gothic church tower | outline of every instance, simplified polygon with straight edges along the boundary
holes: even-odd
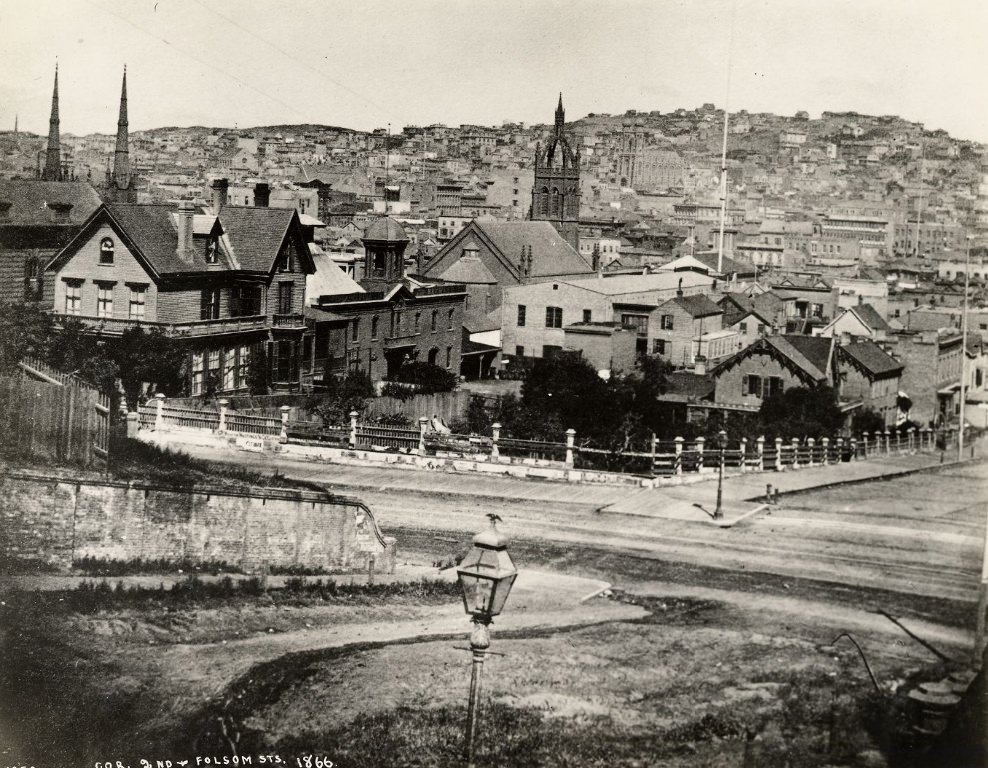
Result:
[[[58,67],[56,62],[49,131],[45,164],[41,177],[44,181],[65,181],[65,175],[63,171],[60,147],[60,129],[58,83]]]
[[[555,115],[554,130],[545,147],[538,143],[536,150],[531,215],[532,221],[549,221],[574,248],[579,251],[579,234],[578,227],[580,207],[579,148],[574,149],[564,131],[565,115],[561,92]]]
[[[131,172],[128,141],[127,76],[125,66],[123,74],[116,142],[113,167],[112,173],[108,173],[103,197],[106,202],[116,202],[137,203],[137,196],[136,181]]]

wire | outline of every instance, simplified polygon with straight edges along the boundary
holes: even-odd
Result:
[[[288,51],[276,45],[269,40],[251,31],[240,24],[199,0],[193,0],[196,4],[240,30],[246,34],[263,43],[279,53],[304,67],[319,76],[356,97],[380,111],[382,115],[388,116],[389,112],[383,107],[367,97],[326,74]]]
[[[214,62],[206,60],[180,47],[140,26],[124,16],[91,0],[84,0],[90,5],[105,13],[113,16],[132,27],[157,40],[209,69],[220,73],[241,85],[269,99],[278,103],[292,111],[304,119],[308,117],[300,111],[293,105],[252,85],[226,70],[216,66]]]

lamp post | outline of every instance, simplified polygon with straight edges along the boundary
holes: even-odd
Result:
[[[722,488],[725,457],[725,451],[727,443],[727,432],[723,429],[718,432],[719,461],[718,482],[717,490],[716,505],[714,513],[714,519],[723,519],[722,502]]]
[[[490,641],[488,626],[502,610],[518,573],[507,551],[507,539],[496,528],[497,516],[492,514],[490,528],[476,535],[473,540],[473,546],[456,570],[462,592],[465,610],[471,617],[474,627],[470,637],[470,647],[473,657],[466,730],[466,743],[465,748],[468,768],[473,768],[482,679],[483,666]]]

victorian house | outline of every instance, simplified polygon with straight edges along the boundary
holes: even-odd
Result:
[[[296,390],[309,384],[302,361],[306,350],[311,355],[303,313],[306,277],[315,270],[307,241],[296,210],[225,206],[225,183],[213,183],[213,206],[196,209],[190,202],[177,205],[104,203],[88,218],[77,235],[55,257],[46,270],[45,299],[57,318],[75,318],[104,334],[119,334],[130,327],[158,328],[184,342],[188,350],[188,384],[191,395],[246,390],[252,365],[264,364],[266,378],[275,389]]]

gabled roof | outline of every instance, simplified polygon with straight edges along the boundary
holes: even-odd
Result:
[[[177,212],[174,206],[162,204],[134,204],[112,203],[100,206],[83,226],[81,231],[54,259],[48,269],[58,268],[85,242],[97,226],[108,223],[148,271],[155,276],[162,276],[214,271],[205,261],[205,239],[195,239],[189,261],[177,256]],[[292,209],[256,208],[229,206],[220,214],[221,254],[227,268],[269,274],[275,267],[276,258],[298,213]],[[312,272],[314,267],[309,248],[299,239],[297,250],[306,272]]]
[[[498,282],[479,257],[461,257],[442,273],[442,279],[450,282],[470,284],[494,284]]]
[[[878,331],[887,331],[891,330],[887,322],[871,304],[863,303],[851,308],[850,311],[854,312],[863,323],[872,329]]]
[[[313,260],[315,267],[315,272],[306,279],[305,303],[308,304],[322,295],[339,295],[365,292],[363,288],[343,271],[327,253],[313,254]]]
[[[882,349],[879,345],[869,339],[861,339],[848,344],[838,345],[838,355],[852,364],[870,378],[874,378],[900,372],[904,369],[904,365]]]
[[[795,334],[770,338],[777,340],[780,349],[785,350],[787,345],[795,353],[785,352],[792,355],[793,359],[809,370],[814,369],[819,372],[820,378],[825,378],[830,374],[834,342],[832,338],[811,336]]]
[[[409,239],[403,227],[396,221],[393,218],[385,216],[374,220],[369,225],[363,234],[363,240],[386,242],[409,242]]]
[[[723,309],[714,302],[707,295],[698,294],[687,296],[678,296],[670,300],[661,306],[666,306],[669,304],[674,304],[678,306],[694,318],[698,318],[723,314]]]
[[[0,203],[10,203],[11,205],[2,224],[27,225],[71,224],[82,225],[100,205],[100,198],[92,186],[85,182],[58,182],[30,179],[0,180]],[[52,204],[71,204],[68,214],[68,220],[64,222],[55,222]]]
[[[802,380],[817,384],[827,383],[830,377],[831,361],[833,354],[833,339],[826,337],[814,337],[793,335],[764,336],[744,349],[719,363],[710,370],[710,374],[715,376],[757,353],[767,352]]]
[[[512,273],[520,276],[519,265],[523,248],[531,249],[532,261],[528,277],[547,277],[592,274],[594,270],[548,221],[519,221],[503,222],[475,219],[468,224],[448,243],[437,254],[425,271],[429,274],[443,275],[445,270],[451,265],[451,255],[456,259],[466,238],[473,238],[487,246]]]

